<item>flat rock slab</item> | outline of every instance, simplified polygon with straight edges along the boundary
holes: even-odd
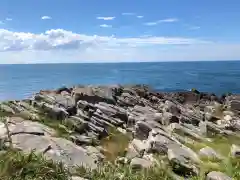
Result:
[[[153,166],[153,162],[152,162],[149,160],[148,160],[142,158],[138,158],[136,157],[132,159],[130,164],[133,169],[136,169],[149,168]]]
[[[56,134],[55,130],[43,124],[36,122],[25,120],[21,119],[23,118],[11,117],[13,118],[9,118],[8,124],[9,132],[10,130],[10,135],[21,134],[32,134],[44,136],[42,135],[51,136],[52,136]],[[2,122],[0,122],[0,138],[6,135],[7,131],[4,123]]]
[[[12,138],[13,146],[28,153],[34,150],[39,153],[43,153],[44,151],[44,156],[49,159],[51,159],[56,162],[63,162],[67,167],[72,168],[70,167],[82,166],[94,169],[97,167],[96,161],[97,160],[87,154],[85,149],[76,145],[70,141],[67,140],[62,138],[57,138],[45,136],[40,136],[28,134],[17,134],[12,136]]]
[[[231,178],[225,174],[221,172],[214,171],[209,173],[208,172],[206,179],[207,180],[232,180],[232,178]]]

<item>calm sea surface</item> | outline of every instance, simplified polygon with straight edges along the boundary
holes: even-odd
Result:
[[[52,64],[30,65],[0,65],[0,100],[5,100],[20,99],[28,97],[42,89],[48,89],[57,88],[63,86],[69,86],[79,84],[129,84],[142,83],[150,85],[157,90],[168,91],[188,90],[192,88],[198,89],[201,91],[213,92],[217,94],[228,92],[240,93],[240,61],[226,61],[224,62],[177,62],[141,63],[91,64]]]

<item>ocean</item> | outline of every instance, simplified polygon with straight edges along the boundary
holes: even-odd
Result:
[[[64,86],[70,86],[80,84],[147,84],[156,90],[163,91],[180,91],[195,88],[201,91],[214,93],[219,95],[227,92],[240,93],[240,61],[214,61],[209,62],[174,62],[140,63],[123,63],[81,64],[36,64],[14,65],[0,65],[0,101],[7,100],[23,99],[28,97],[42,89],[52,89]]]

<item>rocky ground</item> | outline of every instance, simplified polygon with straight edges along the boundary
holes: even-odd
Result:
[[[116,85],[112,86],[79,86],[48,91],[42,91],[36,94],[29,100],[1,102],[0,107],[1,120],[0,125],[1,154],[9,153],[9,149],[31,154],[32,150],[47,160],[51,160],[55,163],[62,162],[72,176],[75,175],[72,179],[147,179],[196,179],[221,180],[240,179],[240,95],[225,95],[219,98],[213,94],[201,93],[196,90],[188,92],[166,93],[152,91],[149,87],[142,85],[122,86]]]

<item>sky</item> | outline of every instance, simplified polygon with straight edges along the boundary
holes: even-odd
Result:
[[[1,0],[0,7],[0,64],[31,63],[69,63],[92,62],[122,62],[175,61],[224,60],[240,60],[240,0],[114,0],[5,0]]]

